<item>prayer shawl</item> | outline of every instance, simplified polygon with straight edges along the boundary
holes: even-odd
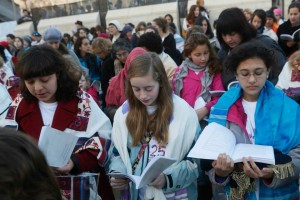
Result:
[[[82,152],[89,152],[92,156],[96,157],[100,166],[107,166],[109,161],[108,151],[109,151],[111,140],[110,142],[111,125],[109,120],[101,110],[89,94],[80,90],[78,93],[79,100],[64,103],[62,102],[58,102],[58,106],[55,112],[52,127],[60,130],[66,133],[76,135],[79,139],[73,152],[75,154]],[[0,124],[0,125],[13,128],[13,127],[17,128],[18,124],[16,120],[18,109],[20,109],[22,113],[20,115],[30,116],[34,115],[36,109],[39,109],[37,103],[26,104],[21,94],[19,94],[8,109],[6,117]],[[41,116],[34,117],[35,121],[28,125],[28,127],[18,127],[23,131],[38,140],[41,128],[43,126]],[[76,112],[73,113],[71,108],[75,102],[79,102],[77,106],[75,104]],[[65,118],[63,119],[59,118],[62,113]],[[68,117],[63,114],[68,112]],[[58,116],[57,120],[55,116]],[[79,160],[81,159],[79,154]],[[33,127],[29,130],[32,125]]]
[[[183,80],[188,74],[188,69],[190,69],[196,72],[199,72],[204,71],[204,73],[202,77],[201,76],[201,81],[202,89],[200,95],[197,97],[201,96],[207,104],[211,99],[211,96],[209,92],[210,90],[210,86],[212,82],[213,78],[208,72],[208,67],[200,67],[195,64],[188,58],[185,60],[184,60],[180,67],[179,71],[176,74],[173,81],[174,81],[175,93],[176,95],[181,96],[180,93],[184,86],[183,84]]]
[[[286,154],[298,145],[300,144],[300,128],[299,124],[300,114],[300,109],[297,103],[292,100],[281,91],[273,86],[271,82],[267,81],[261,91],[257,103],[255,114],[255,122],[256,126],[255,133],[255,144],[265,145],[269,145]],[[226,127],[227,116],[231,114],[231,110],[235,107],[235,103],[242,95],[243,91],[239,84],[234,87],[230,88],[230,90],[222,95],[218,102],[211,110],[209,121],[209,123],[214,122],[218,123]],[[298,185],[296,181],[275,189],[268,188],[260,178],[259,195],[260,200],[281,199],[298,199],[299,197]],[[245,199],[256,199],[253,193],[246,195]]]
[[[5,117],[6,113],[6,111],[7,111],[10,104],[11,104],[12,100],[6,88],[3,84],[0,83],[0,106],[1,104],[0,109],[0,122],[2,118]],[[1,128],[1,123],[0,126]]]
[[[138,47],[131,51],[126,60],[124,68],[114,77],[111,80],[109,84],[105,99],[107,107],[108,106],[115,106],[119,107],[120,106],[124,103],[126,99],[125,92],[125,82],[128,76],[128,70],[130,66],[130,64],[134,58],[143,53],[147,51],[142,48]]]
[[[173,94],[173,98],[174,108],[173,115],[169,127],[169,140],[166,146],[165,156],[174,158],[178,161],[164,171],[172,170],[177,164],[183,160],[198,137],[200,129],[197,116],[193,109],[183,100],[177,96]],[[126,119],[130,108],[127,100],[117,111],[114,120],[114,124],[112,134],[112,141],[115,147],[118,151],[121,158],[126,168],[128,174],[132,174],[132,165],[129,154],[127,145],[128,137],[130,137],[126,124]],[[152,198],[162,200],[166,198],[162,191],[153,187],[148,186],[145,195],[151,194]],[[197,170],[197,165],[190,162],[189,169],[193,170],[193,169]],[[135,188],[132,188],[131,192],[136,191]],[[185,112],[184,116],[181,112]]]

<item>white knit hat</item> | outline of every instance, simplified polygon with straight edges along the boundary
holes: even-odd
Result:
[[[113,20],[109,22],[108,25],[113,25],[119,30],[117,31],[122,31],[122,27],[119,21],[117,20]]]

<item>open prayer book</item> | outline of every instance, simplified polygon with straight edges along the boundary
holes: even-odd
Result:
[[[44,126],[43,125],[38,143],[39,147],[44,154],[46,158],[48,165],[52,167],[61,167],[65,166],[70,158],[76,144],[78,140],[78,137],[68,133],[63,132],[59,130],[52,128],[48,126]]]
[[[203,159],[216,160],[220,153],[225,153],[231,157],[235,163],[242,162],[243,157],[247,158],[251,156],[254,161],[262,163],[275,165],[274,151],[272,146],[259,145],[249,144],[239,143],[241,144],[236,144],[236,139],[233,133],[227,128],[219,124],[213,122],[206,126],[198,139],[196,143],[188,155],[188,157]]]
[[[109,173],[106,175],[120,179],[129,179],[135,183],[136,187],[136,189],[139,189],[147,185],[153,181],[156,178],[167,168],[171,165],[177,161],[174,159],[163,156],[156,156],[149,162],[141,175],[141,176],[119,173]]]
[[[294,31],[292,35],[288,34],[281,34],[280,37],[281,40],[293,40],[298,41],[300,38],[299,33],[300,35],[300,28],[298,29],[295,31]]]

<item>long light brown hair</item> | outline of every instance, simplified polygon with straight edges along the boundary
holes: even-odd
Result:
[[[131,62],[130,67],[128,73],[128,78],[126,84],[126,93],[130,107],[128,115],[126,119],[126,124],[129,131],[132,137],[132,145],[136,146],[141,143],[145,143],[144,136],[146,132],[152,132],[152,136],[161,144],[166,144],[168,140],[169,123],[173,112],[172,90],[169,84],[167,76],[162,62],[159,57],[154,53],[148,52],[138,56]],[[155,81],[159,82],[160,87],[158,96],[156,100],[157,109],[152,115],[148,115],[147,111],[146,106],[141,103],[135,96],[130,82],[130,79],[134,77],[141,77],[146,76],[150,73]]]

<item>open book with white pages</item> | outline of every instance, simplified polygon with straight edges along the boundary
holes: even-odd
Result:
[[[44,154],[46,158],[48,165],[54,167],[61,167],[65,166],[70,158],[76,144],[78,140],[78,137],[74,135],[66,133],[62,131],[52,128],[48,126],[44,126],[43,125],[38,143],[39,147]]]
[[[141,175],[141,176],[132,175],[128,174],[120,173],[114,172],[116,173],[109,173],[106,175],[120,179],[129,179],[135,183],[136,187],[136,189],[139,189],[149,184],[150,183],[157,177],[166,169],[171,165],[177,161],[173,158],[169,158],[164,156],[156,156],[149,162]]]
[[[259,145],[251,144],[246,144],[242,143],[236,144],[236,139],[233,133],[227,128],[219,124],[213,122],[206,126],[202,133],[200,135],[196,143],[187,156],[189,157],[201,159],[217,160],[218,155],[221,153],[225,153],[231,157],[235,163],[242,162],[243,157],[247,158],[250,157],[256,162],[275,165],[274,151],[272,146]]]

